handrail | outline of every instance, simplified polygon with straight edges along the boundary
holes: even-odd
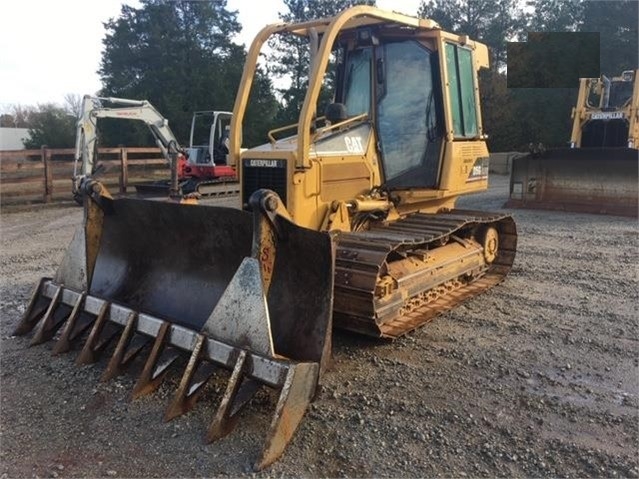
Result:
[[[343,121],[328,125],[325,126],[321,129],[316,131],[311,140],[312,143],[320,136],[332,130],[342,128],[347,125],[368,119],[368,113],[363,113],[350,118]]]
[[[267,135],[270,142],[272,144],[276,143],[277,139],[275,138],[274,138],[273,134],[276,133],[297,127],[297,123],[286,125],[285,126],[273,129],[268,132]]]
[[[311,139],[312,143],[320,136],[334,129],[336,129],[364,120],[368,119],[368,113],[363,113],[337,123],[326,125],[321,128],[316,130]],[[292,124],[270,130],[267,135],[271,144],[277,143],[277,139],[273,135],[282,131],[285,131],[297,127],[298,123]],[[326,116],[322,116],[315,119],[315,121],[326,121]]]

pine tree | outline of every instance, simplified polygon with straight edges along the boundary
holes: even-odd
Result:
[[[169,120],[172,129],[181,143],[186,144],[189,137],[191,114],[197,110],[232,110],[246,54],[243,48],[233,42],[233,36],[242,29],[237,19],[237,12],[228,10],[226,0],[193,1],[179,0],[168,2],[161,0],[141,0],[141,7],[123,6],[120,15],[106,23],[107,34],[104,40],[104,51],[99,72],[103,84],[102,95],[148,100]],[[261,140],[275,111],[275,101],[270,82],[262,75],[255,81],[261,91],[256,108],[259,114],[245,124],[244,140],[248,144]],[[149,138],[140,124],[121,126],[123,122],[109,124],[105,121],[106,127],[104,144],[137,143]]]

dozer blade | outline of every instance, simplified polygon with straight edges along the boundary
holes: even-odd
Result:
[[[559,210],[629,216],[637,217],[638,213],[638,150],[628,148],[576,148],[574,149],[553,149],[537,155],[530,155],[514,159],[512,165],[510,185],[510,196],[506,207]]]
[[[191,409],[209,379],[221,368],[231,371],[229,384],[205,436],[210,442],[231,433],[242,409],[263,385],[279,392],[275,413],[262,452],[255,465],[258,470],[277,460],[292,437],[312,398],[330,355],[334,255],[330,236],[296,226],[285,217],[283,207],[276,194],[262,189],[251,198],[253,214],[233,209],[128,199],[111,199],[100,184],[93,186],[93,194],[85,199],[85,218],[70,245],[54,279],[42,278],[15,333],[24,335],[33,329],[32,345],[55,338],[54,354],[69,351],[78,339],[84,340],[76,362],[83,364],[95,362],[106,349],[111,353],[102,380],[107,380],[121,373],[136,355],[145,355],[144,366],[133,392],[133,398],[155,391],[181,352],[190,355],[177,390],[164,416],[167,421]]]

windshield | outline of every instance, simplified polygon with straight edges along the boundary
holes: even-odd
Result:
[[[633,82],[625,81],[613,81],[610,86],[610,91],[609,102],[608,107],[619,108],[624,107],[626,103],[628,103],[632,96],[633,88]]]
[[[193,121],[192,142],[191,146],[205,146],[209,144],[210,138],[210,129],[214,119],[213,112],[202,113],[195,114]]]
[[[345,72],[346,72],[344,102],[348,116],[355,116],[369,112],[370,107],[371,89],[371,68],[372,48],[366,48],[351,52],[348,57]]]
[[[441,143],[440,116],[437,111],[438,95],[435,80],[438,76],[435,55],[415,41],[410,40],[386,44],[380,47],[384,60],[384,92],[377,104],[377,124],[386,181],[388,187],[435,186],[437,181]]]

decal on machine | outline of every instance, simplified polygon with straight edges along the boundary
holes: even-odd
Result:
[[[244,167],[263,168],[281,168],[285,167],[285,160],[265,159],[244,159]]]
[[[311,150],[314,155],[329,156],[364,155],[369,145],[371,133],[371,124],[365,123],[345,130],[331,131],[318,139],[315,143],[311,145]]]
[[[595,112],[591,114],[591,120],[596,120],[617,119],[623,119],[624,116],[622,111],[617,111],[615,112]]]
[[[362,138],[358,136],[345,136],[344,139],[347,151],[350,153],[364,154],[364,150]]]
[[[466,182],[486,180],[488,178],[489,164],[489,157],[481,157],[476,159],[474,165],[470,168],[469,175]]]

